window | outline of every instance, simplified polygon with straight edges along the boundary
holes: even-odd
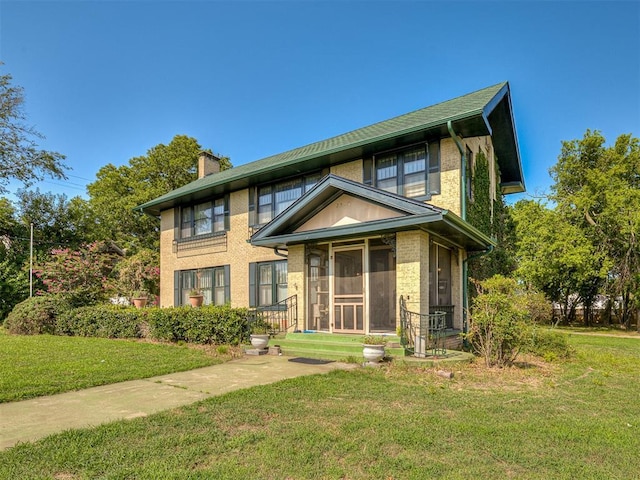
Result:
[[[180,231],[180,238],[187,238],[195,236],[220,233],[228,229],[228,218],[229,214],[228,201],[228,197],[224,197],[215,200],[181,208]]]
[[[305,176],[274,184],[258,187],[257,192],[257,225],[264,225],[281,213],[320,181],[321,175],[318,173],[311,175]],[[250,199],[250,212],[254,209]]]
[[[267,306],[275,304],[287,298],[287,260],[281,261],[253,263],[249,265],[250,273],[250,307]]]
[[[435,142],[428,145],[426,144],[376,155],[374,160],[375,166],[374,174],[375,184],[380,189],[412,198],[425,197],[440,193],[440,169],[439,142]]]
[[[441,194],[440,174],[441,170],[440,157],[440,146],[439,142],[433,142],[428,144],[429,160],[429,167],[428,176],[429,190],[430,194]]]
[[[204,297],[204,305],[223,305],[230,302],[230,269],[229,265],[193,270],[175,271],[175,305],[182,305],[189,304],[189,296],[192,289],[199,289],[202,293]]]

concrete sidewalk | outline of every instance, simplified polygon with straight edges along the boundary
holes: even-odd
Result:
[[[353,368],[355,366],[341,363],[311,364],[294,362],[291,357],[265,355],[261,356],[248,356],[222,364],[198,369],[139,380],[130,381],[17,402],[0,404],[0,450],[8,448],[19,442],[31,441],[68,429],[86,427],[121,419],[130,419],[185,405],[234,390],[276,382],[284,379],[307,375],[326,373],[332,370]]]

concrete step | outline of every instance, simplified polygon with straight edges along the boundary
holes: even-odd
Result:
[[[283,354],[289,356],[302,356],[312,358],[339,360],[354,359],[358,362],[362,360],[362,347],[364,340],[364,335],[351,335],[320,333],[289,333],[284,336],[280,335],[270,339],[269,346],[280,346]],[[389,339],[384,351],[387,356],[404,357],[405,353],[404,349],[400,346],[398,337],[394,335],[384,335]]]

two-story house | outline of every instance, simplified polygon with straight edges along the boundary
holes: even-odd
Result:
[[[462,330],[466,296],[466,258],[491,248],[494,241],[466,222],[466,205],[475,156],[481,151],[489,162],[492,196],[499,186],[503,194],[525,191],[508,83],[503,83],[328,139],[220,172],[216,157],[203,153],[199,160],[199,179],[138,207],[142,211],[161,218],[161,306],[188,304],[188,292],[195,286],[204,292],[206,303],[251,307],[270,306],[295,295],[299,329],[343,333],[395,332],[399,321],[398,299],[402,295],[410,310],[423,313],[435,309],[448,311],[448,328]]]

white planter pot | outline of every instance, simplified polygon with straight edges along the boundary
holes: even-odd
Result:
[[[267,347],[269,340],[269,335],[267,334],[251,334],[250,337],[251,343],[254,348],[261,350],[267,348]]]
[[[384,357],[385,353],[385,345],[372,345],[364,344],[363,347],[363,355],[364,359],[368,362],[374,362],[372,363],[378,362]]]

